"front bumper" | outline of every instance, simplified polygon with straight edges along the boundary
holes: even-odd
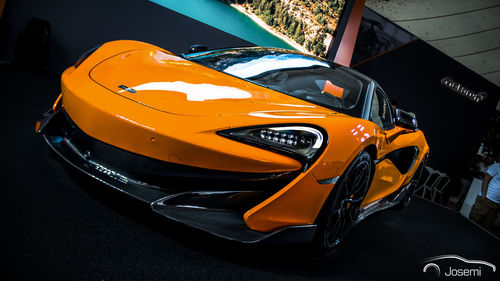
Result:
[[[87,135],[74,124],[64,110],[46,112],[37,125],[37,133],[42,134],[45,140],[53,150],[74,167],[95,179],[117,190],[146,203],[156,212],[166,217],[220,237],[245,243],[253,243],[267,240],[275,240],[291,242],[307,242],[312,239],[316,228],[316,225],[302,225],[286,226],[270,232],[255,231],[248,228],[243,217],[244,212],[267,198],[291,181],[298,174],[292,173],[273,174],[228,172],[204,169],[168,163],[122,150],[94,139]]]

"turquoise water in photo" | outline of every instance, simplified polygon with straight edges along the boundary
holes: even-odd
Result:
[[[247,16],[236,9],[218,0],[149,0],[152,2],[194,19],[243,39],[257,45],[262,46],[290,49],[294,50],[294,48],[284,41],[265,30],[253,21]]]

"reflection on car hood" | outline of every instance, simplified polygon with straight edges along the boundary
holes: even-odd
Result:
[[[254,116],[296,116],[290,118],[302,118],[301,115],[312,117],[319,114],[331,114],[333,111],[254,84],[200,65],[173,55],[167,54],[155,49],[130,51],[113,56],[96,65],[90,72],[90,77],[97,83],[118,95],[146,106],[162,111],[175,114],[204,116],[209,115],[248,114]]]

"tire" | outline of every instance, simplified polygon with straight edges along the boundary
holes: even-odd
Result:
[[[401,200],[401,201],[396,204],[393,208],[393,209],[398,210],[403,210],[407,208],[411,204],[411,200],[415,192],[415,191],[419,184],[422,174],[424,167],[424,162],[426,161],[422,160],[417,169],[410,182],[410,185],[408,189],[408,193]]]
[[[332,190],[324,205],[316,222],[318,226],[313,243],[317,249],[324,252],[334,248],[342,241],[358,217],[360,206],[367,192],[371,182],[373,170],[373,164],[370,156],[368,152],[362,151],[353,161],[346,170]]]

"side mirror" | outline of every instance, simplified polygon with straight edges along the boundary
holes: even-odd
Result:
[[[395,124],[398,126],[416,131],[418,128],[418,123],[413,113],[407,112],[400,109],[396,109],[395,112]]]
[[[193,53],[201,52],[206,51],[208,51],[208,47],[204,45],[194,45],[190,46],[187,52],[188,54]]]

